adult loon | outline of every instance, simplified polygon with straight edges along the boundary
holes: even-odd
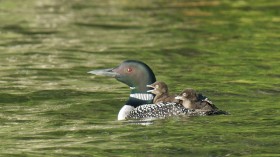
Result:
[[[146,86],[156,82],[156,78],[153,72],[149,66],[144,63],[140,61],[132,60],[126,60],[118,66],[114,68],[89,71],[88,73],[98,75],[106,76],[115,78],[119,81],[129,86],[131,90],[130,95],[124,106],[121,109],[118,114],[118,120],[134,119],[138,120],[145,119],[164,118],[172,116],[187,115],[209,115],[216,114],[216,112],[198,112],[194,110],[190,110],[186,109],[183,105],[176,103],[165,103],[153,104],[154,95],[148,92],[152,88]]]
[[[179,103],[179,101],[177,98],[176,100],[174,95],[170,95],[169,93],[167,84],[164,82],[156,81],[156,82],[150,85],[147,85],[147,87],[150,87],[154,89],[147,91],[152,93],[156,95],[155,96],[153,102],[154,104],[158,103],[163,102],[161,103],[174,102]]]

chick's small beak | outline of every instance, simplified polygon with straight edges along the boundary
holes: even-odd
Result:
[[[152,93],[154,90],[154,86],[150,85],[147,85],[145,86],[153,89],[146,91]]]
[[[182,100],[182,96],[176,96],[175,99],[180,100]]]
[[[150,85],[146,85],[146,87],[149,87],[154,89],[154,86]]]

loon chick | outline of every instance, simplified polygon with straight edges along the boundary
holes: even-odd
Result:
[[[154,94],[155,94],[155,96],[153,102],[153,103],[157,104],[156,103],[164,102],[162,103],[173,102],[179,103],[179,100],[175,99],[175,96],[171,95],[169,95],[168,88],[167,84],[164,82],[160,82],[158,81],[150,85],[148,85],[146,86],[152,88],[152,90],[147,91],[150,92]]]
[[[129,86],[131,90],[130,95],[124,106],[121,109],[118,114],[118,120],[132,119],[141,120],[139,119],[159,118],[163,118],[172,116],[183,115],[208,115],[208,113],[202,112],[194,112],[189,110],[182,105],[177,103],[167,103],[153,104],[154,95],[148,92],[147,91],[152,89],[146,86],[156,82],[156,78],[153,72],[149,66],[142,62],[134,60],[127,60],[122,63],[118,66],[116,68],[104,69],[89,71],[88,73],[96,75],[107,76],[115,78],[119,81]]]
[[[188,88],[182,92],[182,93],[175,97],[175,99],[182,100],[182,104],[185,108],[192,109],[198,109],[208,111],[214,110],[218,110],[218,108],[206,97],[201,94],[197,93],[194,89]]]

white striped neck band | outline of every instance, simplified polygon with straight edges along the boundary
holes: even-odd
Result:
[[[154,97],[152,94],[146,93],[133,93],[135,94],[130,94],[130,97],[142,100],[148,101],[149,100],[153,100],[153,96]]]

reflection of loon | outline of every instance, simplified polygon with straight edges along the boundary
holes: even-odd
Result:
[[[131,60],[127,60],[115,68],[107,69],[95,70],[88,72],[92,74],[99,75],[107,76],[116,78],[117,80],[126,84],[131,88],[131,92],[129,98],[126,103],[119,112],[118,116],[118,120],[133,119],[143,119],[158,118],[162,118],[174,116],[187,115],[204,115],[221,114],[220,110],[214,110],[210,112],[192,110],[186,109],[183,105],[176,103],[164,103],[152,104],[154,96],[146,91],[151,90],[147,85],[153,84],[156,80],[155,76],[152,70],[144,63],[139,61]]]

